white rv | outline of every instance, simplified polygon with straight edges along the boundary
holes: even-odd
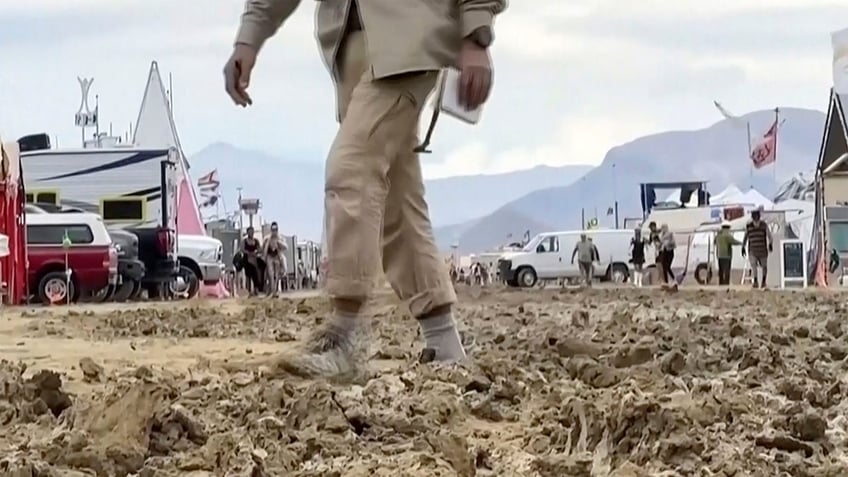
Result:
[[[154,287],[167,284],[173,280],[179,269],[176,250],[177,184],[177,162],[179,157],[176,149],[140,149],[125,147],[74,150],[52,149],[32,150],[21,154],[21,158],[27,203],[44,203],[73,208],[99,214],[109,229],[124,229],[137,235],[139,240],[139,259],[144,262],[146,271],[143,281],[151,292]]]
[[[541,281],[579,278],[579,268],[577,262],[572,263],[571,259],[576,244],[584,233],[591,239],[597,248],[600,256],[600,263],[595,265],[595,276],[604,280],[623,282],[629,278],[630,241],[633,236],[633,230],[578,230],[574,231],[546,232],[537,235],[519,252],[504,252],[497,264],[501,279],[511,286],[532,287]]]

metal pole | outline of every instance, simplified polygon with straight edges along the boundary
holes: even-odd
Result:
[[[750,121],[746,121],[747,133],[747,145],[749,168],[749,188],[753,189],[753,172],[752,145],[751,128]]]
[[[615,228],[619,230],[619,205],[617,199],[614,204],[615,224]]]
[[[774,110],[775,114],[774,149],[774,153],[773,174],[773,180],[777,186],[777,179],[776,175],[777,167],[778,138],[779,136],[778,131],[780,126],[779,119],[779,109],[777,106]]]
[[[581,225],[580,229],[583,230],[587,229],[586,228],[585,213],[585,208],[581,207]]]

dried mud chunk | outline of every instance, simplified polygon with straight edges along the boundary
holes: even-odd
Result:
[[[597,388],[606,388],[614,385],[620,382],[621,378],[615,369],[605,366],[591,359],[578,357],[569,360],[566,364],[566,369],[570,377],[581,381],[588,385]]]
[[[801,401],[804,396],[804,385],[796,380],[787,378],[780,381],[777,385],[778,391],[792,401]]]
[[[475,456],[470,452],[467,440],[463,436],[448,432],[442,432],[436,435],[426,437],[427,441],[435,451],[441,453],[443,457],[451,466],[459,477],[474,477],[476,474]]]
[[[825,347],[825,352],[829,355],[831,359],[836,361],[840,361],[844,359],[848,356],[848,351],[845,347],[838,345],[833,345]]]
[[[577,356],[586,356],[596,358],[603,354],[604,350],[597,344],[574,338],[567,337],[565,338],[559,338],[555,336],[549,336],[546,340],[547,344],[553,347],[560,356],[566,358],[571,358]]]
[[[653,347],[646,344],[639,344],[632,346],[625,346],[619,349],[613,357],[612,360],[612,364],[617,368],[625,368],[640,365],[649,362],[653,359],[654,353]]]
[[[80,369],[83,374],[84,381],[89,382],[95,382],[99,381],[102,374],[104,370],[102,366],[94,362],[94,360],[88,357],[86,357],[81,359],[79,363]]]
[[[593,464],[593,460],[591,455],[579,455],[575,456],[559,454],[557,455],[538,457],[532,463],[532,468],[541,477],[591,477]]]
[[[825,329],[829,334],[835,338],[840,338],[844,333],[842,327],[841,318],[831,318],[826,322]]]
[[[781,334],[774,334],[770,336],[770,341],[775,344],[782,346],[787,346],[791,345],[792,341],[788,336]]]
[[[803,452],[806,457],[810,457],[813,453],[813,449],[809,444],[788,436],[782,435],[775,436],[760,436],[755,439],[755,444],[758,446],[770,449],[775,449],[790,452]]]
[[[69,408],[72,404],[69,396],[61,390],[62,383],[60,375],[55,372],[47,370],[40,371],[29,380],[28,385],[35,387],[35,393],[42,402],[47,406],[54,416],[58,417],[65,409]]]
[[[810,337],[810,329],[807,327],[802,325],[794,328],[792,332],[793,336],[804,339]]]
[[[729,334],[732,338],[744,336],[747,332],[744,326],[738,323],[733,323],[730,328]]]
[[[675,350],[663,356],[661,368],[664,373],[676,376],[683,372],[686,366],[686,358],[679,350]]]
[[[796,415],[792,417],[791,422],[793,436],[800,439],[808,442],[821,440],[825,438],[827,429],[827,422],[819,415],[813,412],[807,412],[807,413]]]

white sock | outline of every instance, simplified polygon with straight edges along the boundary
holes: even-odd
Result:
[[[418,320],[423,335],[425,340],[425,347],[431,349],[435,352],[435,360],[449,362],[458,361],[466,357],[462,342],[452,315],[448,313]]]

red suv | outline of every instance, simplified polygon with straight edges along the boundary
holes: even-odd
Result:
[[[94,292],[117,282],[118,255],[105,226],[98,215],[86,213],[69,213],[65,214],[31,214],[27,216],[28,280],[30,294],[45,304],[66,302],[67,300],[76,301],[83,292]]]

